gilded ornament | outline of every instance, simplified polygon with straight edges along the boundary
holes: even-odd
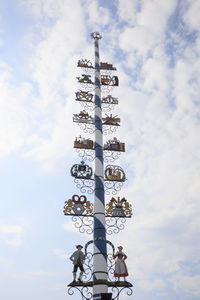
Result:
[[[123,197],[121,200],[119,196],[116,200],[113,196],[112,198],[106,206],[106,216],[119,217],[131,217],[132,215],[132,207],[130,203]]]
[[[74,195],[71,197],[73,198],[66,201],[65,202],[64,211],[63,211],[65,215],[69,215],[84,216],[92,216],[93,214],[93,204],[89,201],[88,201],[86,196],[84,195],[78,196],[80,195]]]

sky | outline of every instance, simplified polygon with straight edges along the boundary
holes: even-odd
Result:
[[[0,220],[0,298],[6,300],[80,299],[80,295],[68,296],[66,285],[72,281],[72,265],[69,258],[78,243],[85,244],[93,236],[79,233],[69,217],[63,215],[64,202],[79,192],[70,175],[70,166],[81,161],[73,147],[73,140],[81,134],[88,138],[72,120],[72,114],[80,112],[80,105],[75,102],[75,93],[80,87],[75,78],[81,74],[76,62],[83,57],[94,61],[94,45],[89,33],[99,31],[102,35],[100,42],[100,60],[116,65],[120,84],[111,94],[119,98],[119,106],[111,113],[118,114],[121,119],[121,126],[114,135],[126,144],[126,150],[115,164],[122,166],[128,179],[118,196],[126,198],[133,206],[133,218],[127,221],[124,231],[108,237],[115,246],[122,245],[127,256],[128,280],[133,283],[133,295],[129,297],[124,293],[120,299],[127,300],[200,300],[200,199],[199,171],[200,167],[200,103],[199,99],[200,77],[200,0],[118,0],[114,1],[96,0],[0,0]],[[104,136],[105,141],[113,136]],[[92,196],[88,196],[88,200],[93,201]],[[106,195],[106,202],[111,199]]]

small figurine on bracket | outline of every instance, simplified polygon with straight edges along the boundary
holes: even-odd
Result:
[[[104,117],[102,118],[103,122],[103,125],[107,125],[120,126],[120,118],[116,115],[117,116],[112,116],[112,115],[111,113],[109,117],[106,113],[106,117]]]
[[[117,279],[117,281],[120,281],[120,277],[124,277],[124,280],[126,283],[126,278],[128,275],[128,271],[125,263],[125,259],[127,258],[126,254],[123,252],[122,251],[123,247],[119,245],[118,250],[116,253],[113,253],[113,257],[114,259],[117,258],[115,262],[114,278],[115,276]]]
[[[76,281],[76,275],[78,268],[80,269],[80,273],[78,279],[79,282],[82,283],[82,276],[84,272],[83,263],[87,254],[86,255],[86,251],[85,254],[80,250],[84,247],[80,245],[78,245],[76,246],[77,250],[71,255],[70,260],[73,262],[74,266],[72,274],[73,272],[73,283],[77,282]]]
[[[91,79],[91,75],[83,74],[82,75],[82,79],[81,77],[77,77],[79,83],[84,83],[93,84],[92,80]]]

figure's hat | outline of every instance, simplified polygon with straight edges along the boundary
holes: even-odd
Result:
[[[77,250],[79,247],[83,248],[83,246],[81,245],[76,245]]]

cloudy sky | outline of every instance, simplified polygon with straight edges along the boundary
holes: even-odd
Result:
[[[125,169],[128,180],[118,196],[125,196],[133,205],[134,216],[122,233],[108,238],[116,245],[122,244],[128,257],[129,281],[134,284],[134,294],[130,297],[125,296],[120,299],[151,300],[200,300],[200,205],[199,201],[200,189],[199,177],[200,163],[200,104],[199,100],[200,76],[200,0],[113,0],[109,1],[103,0],[0,0],[0,7],[0,230],[0,298],[6,300],[78,299],[79,295],[68,297],[66,285],[72,280],[72,265],[68,258],[78,242],[84,244],[92,238],[75,230],[69,218],[63,215],[64,202],[74,194],[79,193],[70,175],[70,166],[80,161],[73,149],[73,140],[82,132],[72,121],[72,114],[80,111],[80,106],[75,101],[75,93],[79,87],[75,77],[82,73],[76,66],[78,59],[85,58],[93,61],[94,51],[90,33],[97,30],[104,38],[100,41],[101,61],[107,61],[117,67],[120,85],[113,93],[119,98],[119,105],[115,112],[121,119],[121,126],[114,135],[126,143],[126,153],[121,155],[117,163]]]

